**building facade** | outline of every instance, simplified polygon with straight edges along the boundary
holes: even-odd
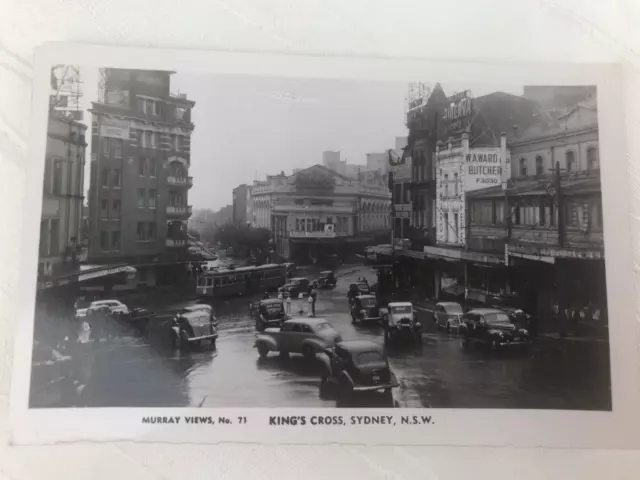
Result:
[[[507,189],[492,188],[471,193],[469,201],[470,227],[470,248],[504,255],[505,269],[490,274],[498,281],[491,285],[479,275],[474,276],[480,285],[470,285],[478,290],[495,291],[502,285],[507,292],[522,299],[529,309],[549,314],[555,305],[558,309],[585,307],[590,302],[600,309],[606,309],[603,220],[600,178],[597,113],[595,105],[580,103],[562,114],[550,118],[548,123],[531,129],[525,136],[510,145],[514,175]]]
[[[389,194],[385,176],[380,174],[358,179],[349,178],[321,165],[315,165],[288,176],[282,174],[268,176],[266,181],[254,183],[251,196],[256,226],[270,228],[273,234],[277,255],[281,258],[303,263],[320,261],[327,255],[343,256],[362,248],[366,244],[374,244],[376,236],[385,235],[389,227]]]
[[[78,268],[79,262],[86,260],[83,231],[84,175],[86,149],[87,145],[85,137],[87,126],[70,118],[54,114],[50,116],[48,124],[40,233],[38,277],[51,277]]]
[[[90,261],[97,263],[128,262],[139,271],[135,282],[149,286],[177,280],[176,269],[181,272],[188,257],[187,221],[191,214],[191,207],[188,203],[188,192],[192,185],[192,178],[188,174],[191,163],[190,146],[194,126],[191,120],[191,111],[195,104],[183,94],[172,95],[170,91],[170,79],[172,72],[113,69],[102,69],[98,102],[93,104],[91,177],[90,182],[89,207],[90,240],[89,249]]]

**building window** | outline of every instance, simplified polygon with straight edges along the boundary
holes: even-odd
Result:
[[[122,140],[118,139],[117,139],[113,141],[114,154],[114,158],[122,158],[122,152],[123,144]]]
[[[458,173],[454,173],[454,195],[458,196]]]
[[[505,206],[503,202],[496,202],[495,204],[495,208],[494,223],[497,224],[503,224],[505,220],[504,210],[504,206]]]
[[[591,204],[590,221],[591,225],[591,229],[595,231],[603,231],[603,223],[602,208],[600,203],[601,202],[597,201]]]
[[[142,222],[138,222],[137,225],[137,240],[139,241],[143,241],[146,239],[145,234],[145,224]]]
[[[444,226],[445,238],[445,242],[448,243],[450,242],[450,230],[449,219],[449,215],[448,213],[444,213]]]
[[[574,152],[570,150],[565,153],[566,166],[566,171],[568,172],[572,172],[576,170],[576,165],[575,152]]]
[[[156,208],[156,194],[157,196],[156,190],[152,189],[153,190],[149,190],[148,203],[149,208],[154,209]]]
[[[520,176],[527,176],[527,170],[526,159],[524,158],[522,158],[519,160],[520,164]]]
[[[517,224],[522,225],[540,225],[540,208],[537,206],[520,206],[517,218]]]
[[[599,169],[599,164],[598,151],[597,147],[592,146],[587,149],[587,168],[590,170],[594,170]]]
[[[102,199],[101,202],[101,218],[104,219],[108,219],[109,217],[109,212],[108,203],[109,203],[107,199]]]
[[[138,98],[136,104],[137,102],[137,109],[139,112],[144,114],[146,112],[145,101],[144,99]]]
[[[58,160],[55,160],[53,166],[53,176],[52,193],[55,195],[62,195],[62,188],[63,166],[62,161]]]
[[[453,241],[455,242],[459,242],[459,214],[455,212],[454,216],[453,233]]]
[[[104,138],[103,136],[102,141],[102,147],[103,156],[108,157],[109,157],[110,153],[110,139],[108,138]]]
[[[59,254],[59,226],[60,222],[59,219],[52,219],[50,222],[50,227],[49,234],[50,232],[49,241],[49,245],[50,255],[55,255]]]
[[[40,226],[40,232],[39,253],[40,257],[46,257],[48,254],[47,247],[49,246],[47,242],[49,233],[47,228],[48,226],[48,221],[42,219]]]
[[[121,188],[121,169],[114,169],[113,172],[113,179],[112,177],[113,183],[112,181],[113,188]]]
[[[140,176],[144,176],[146,172],[146,160],[144,157],[140,157],[139,159],[138,157],[137,168],[139,177]]]
[[[446,174],[444,176],[444,196],[447,197],[449,196],[449,176],[450,175]]]
[[[141,188],[138,191],[137,204],[138,208],[145,208],[146,204],[145,190]]]
[[[120,231],[113,231],[112,233],[111,246],[112,250],[120,250]]]
[[[174,150],[177,152],[181,151],[180,150],[180,137],[179,135],[175,135],[173,141],[174,139]]]
[[[157,170],[156,165],[156,160],[152,158],[147,158],[147,165],[146,170],[151,177],[156,177]]]
[[[185,108],[181,107],[176,107],[175,110],[175,116],[176,120],[183,120],[185,116],[186,110]]]
[[[108,187],[109,185],[109,169],[107,168],[103,168],[102,170],[102,174],[101,183],[102,187]]]
[[[152,136],[150,131],[143,131],[142,134],[142,147],[145,148],[150,148],[152,145]]]
[[[155,240],[156,236],[156,232],[157,226],[156,228],[156,223],[152,222],[151,221],[148,225],[148,235],[147,240]]]
[[[535,159],[535,163],[536,175],[543,175],[544,173],[544,160],[542,156],[538,155]]]
[[[117,200],[113,200],[112,207],[113,218],[120,218],[121,208],[121,201],[116,199]]]
[[[149,132],[150,134],[150,144],[151,148],[157,148],[157,133],[155,132]]]
[[[109,249],[109,241],[108,232],[104,231],[101,231],[100,236],[100,248],[104,251],[108,251]]]

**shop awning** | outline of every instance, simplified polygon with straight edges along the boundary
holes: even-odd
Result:
[[[63,286],[75,283],[80,283],[89,280],[126,272],[128,274],[134,274],[138,271],[133,267],[127,264],[118,264],[114,265],[81,265],[79,269],[73,271],[45,281],[39,281],[36,288],[40,290]]]

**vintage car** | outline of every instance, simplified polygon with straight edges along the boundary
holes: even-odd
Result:
[[[110,314],[119,315],[125,315],[129,313],[128,306],[118,300],[99,300],[97,301],[92,301],[87,308],[77,308],[75,314],[76,318],[82,318],[86,316],[90,310],[101,310],[105,308],[109,310]]]
[[[172,345],[176,348],[181,349],[190,344],[199,344],[209,340],[211,348],[215,348],[215,343],[218,336],[217,329],[212,314],[204,310],[181,313],[177,314],[172,320],[171,329],[171,335]]]
[[[296,353],[301,354],[308,360],[314,359],[317,354],[333,346],[342,339],[339,334],[325,319],[297,317],[284,322],[281,328],[268,328],[256,338],[255,345],[261,358],[266,357],[270,351],[282,354]]]
[[[367,294],[371,293],[371,289],[369,283],[365,280],[360,280],[356,282],[356,285],[359,293],[362,294]]]
[[[211,305],[202,303],[191,305],[183,308],[180,313],[203,312],[207,312],[211,317],[213,323],[216,323],[213,307]]]
[[[353,392],[383,391],[387,394],[391,393],[392,389],[399,385],[396,377],[390,368],[383,346],[367,340],[352,340],[338,343],[334,348],[325,349],[326,357],[322,356],[323,370],[320,386],[320,393],[323,397],[335,392],[341,397],[349,397]]]
[[[296,277],[290,279],[288,283],[278,289],[279,293],[290,296],[290,297],[294,298],[298,297],[301,293],[304,295],[308,294],[310,282],[307,278],[300,277]]]
[[[464,345],[466,346],[472,343],[480,343],[490,347],[494,351],[500,350],[504,347],[511,347],[516,346],[527,347],[530,343],[530,338],[529,333],[526,329],[516,327],[506,313],[498,309],[488,308],[479,308],[471,310],[464,315],[463,331],[464,335]]]
[[[333,271],[326,270],[321,272],[319,277],[314,281],[314,286],[317,288],[335,288],[337,280]]]
[[[280,327],[286,319],[286,315],[284,303],[283,299],[274,298],[270,298],[254,302],[250,305],[251,316],[255,321],[255,326],[257,331],[263,331],[267,328],[274,327]]]
[[[353,323],[374,321],[379,323],[382,319],[377,299],[374,295],[359,295],[355,297],[350,305],[350,312]]]
[[[462,306],[456,302],[440,302],[436,304],[433,314],[435,322],[438,328],[445,328],[448,332],[453,331],[460,332],[464,311]]]
[[[383,319],[383,323],[385,330],[385,342],[397,338],[410,338],[419,342],[422,340],[421,331],[422,325],[417,319],[411,302],[391,302],[386,309],[382,310]]]

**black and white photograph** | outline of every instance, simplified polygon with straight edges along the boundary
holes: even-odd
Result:
[[[42,179],[37,271],[28,388],[28,410],[42,413],[135,409],[144,424],[171,424],[177,409],[279,409],[268,425],[301,426],[310,420],[287,409],[322,409],[321,425],[430,425],[440,409],[454,409],[470,423],[491,411],[588,412],[610,413],[614,410],[610,333],[611,293],[607,283],[604,224],[610,220],[603,204],[602,173],[619,161],[603,154],[600,144],[600,90],[596,82],[544,83],[518,75],[472,76],[429,69],[418,79],[400,81],[199,71],[98,65],[55,63],[49,70],[47,104],[33,106],[48,116]],[[237,428],[251,417],[233,416]]]

